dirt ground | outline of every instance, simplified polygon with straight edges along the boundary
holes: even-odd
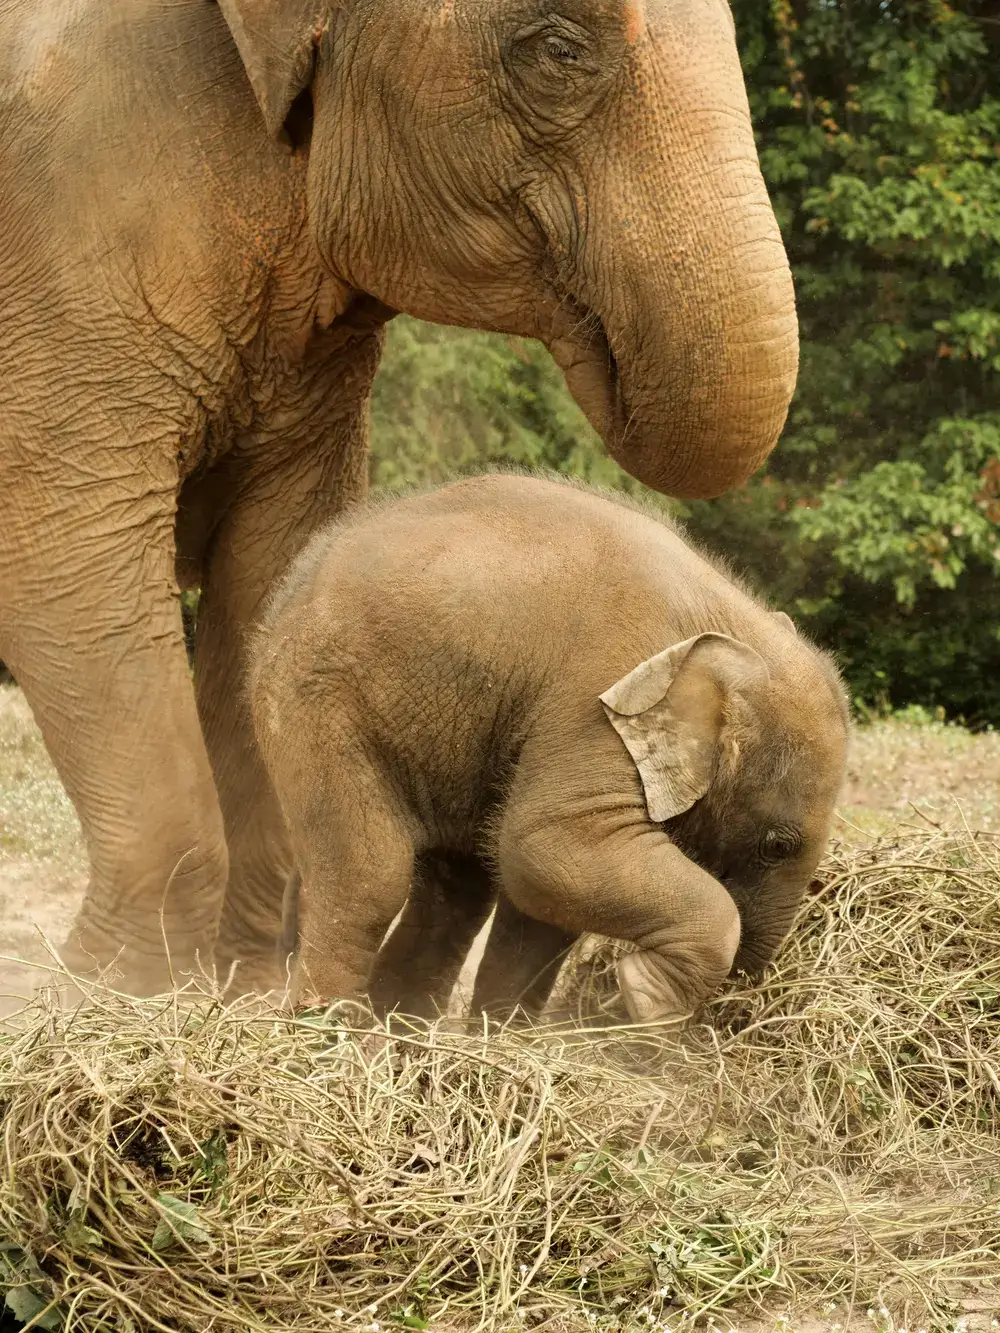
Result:
[[[49,760],[23,694],[13,686],[0,686],[0,1013],[11,1011],[45,977],[46,939],[57,946],[65,936],[84,890],[86,861],[76,817]],[[952,824],[965,820],[971,827],[1000,831],[1000,732],[973,736],[962,729],[939,723],[916,725],[888,720],[857,731],[835,835],[851,842],[866,840],[900,821]]]
[[[0,1013],[17,1008],[18,998],[29,994],[47,976],[43,970],[15,963],[14,958],[44,963],[48,957],[44,939],[61,944],[80,901],[86,883],[86,860],[75,813],[51,764],[22,692],[11,686],[0,687]]]
[[[1000,831],[1000,732],[972,735],[961,727],[937,723],[918,725],[892,720],[857,729],[848,769],[847,782],[840,808],[839,835],[849,838],[875,833],[900,820],[925,824],[929,821],[948,827],[966,822],[970,828],[993,832]]]

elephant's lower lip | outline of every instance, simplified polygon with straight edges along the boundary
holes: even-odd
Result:
[[[623,439],[628,418],[623,397],[619,364],[603,323],[597,315],[574,302],[565,302],[561,307],[556,329],[547,342],[550,352],[564,373],[568,388],[596,430],[608,444]]]

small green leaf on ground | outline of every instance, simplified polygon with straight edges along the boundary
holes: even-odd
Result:
[[[225,1130],[220,1128],[198,1146],[198,1172],[209,1184],[213,1191],[217,1191],[225,1181],[228,1174],[228,1160]]]
[[[64,1317],[57,1307],[49,1308],[51,1301],[45,1299],[29,1287],[17,1287],[6,1291],[5,1306],[23,1324],[35,1319],[35,1327],[47,1330],[58,1330],[64,1326]]]
[[[180,1239],[196,1244],[208,1243],[210,1238],[208,1233],[198,1220],[198,1211],[195,1205],[166,1194],[160,1194],[156,1201],[165,1212],[158,1223],[151,1242],[154,1250],[159,1252],[168,1249]]]
[[[69,1250],[74,1251],[83,1251],[103,1247],[103,1239],[100,1233],[93,1228],[86,1225],[80,1217],[74,1217],[68,1223],[63,1234],[63,1240]]]

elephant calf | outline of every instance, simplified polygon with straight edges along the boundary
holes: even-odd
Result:
[[[683,1015],[708,996],[734,967],[760,969],[785,936],[825,844],[845,762],[849,718],[840,679],[830,660],[685,542],[662,517],[575,485],[516,475],[489,475],[353,513],[315,537],[274,595],[255,646],[251,691],[259,740],[286,818],[298,868],[295,983],[326,999],[369,993],[375,1005],[429,1014],[445,1002],[475,935],[500,899],[472,1001],[477,1012],[543,1007],[568,944],[585,931],[632,943],[618,968],[623,997],[635,1021]],[[387,929],[405,904],[404,915],[380,952]]]

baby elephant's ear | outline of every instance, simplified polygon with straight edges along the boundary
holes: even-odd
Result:
[[[609,718],[638,768],[651,820],[662,822],[684,813],[709,790],[729,695],[746,695],[769,680],[768,668],[759,654],[747,645],[724,634],[705,633],[679,643],[640,664],[599,697]]]

